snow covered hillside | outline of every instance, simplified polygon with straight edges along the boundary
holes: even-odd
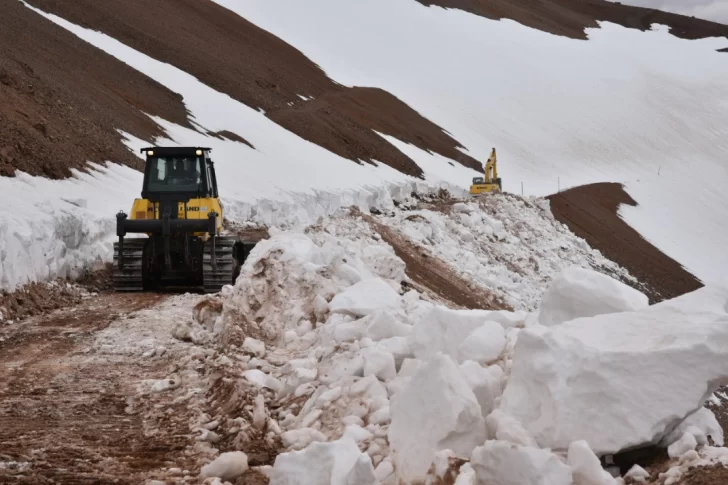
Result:
[[[185,399],[190,427],[199,441],[184,454],[195,458],[202,477],[233,482],[241,475],[251,481],[254,473],[266,475],[272,484],[382,485],[432,483],[515,485],[623,485],[618,469],[603,470],[598,458],[631,448],[655,445],[668,446],[669,459],[654,477],[670,485],[695,466],[722,466],[728,462],[721,426],[703,403],[728,376],[721,363],[727,356],[728,288],[710,287],[648,308],[647,296],[603,274],[573,266],[560,270],[535,312],[457,309],[413,288],[402,261],[362,216],[343,211],[303,230],[277,231],[253,250],[236,285],[197,305],[193,322],[179,321],[173,334],[203,349],[186,352],[175,368],[174,400]],[[630,464],[629,477],[650,477],[650,472]],[[261,449],[275,456],[261,462]],[[208,388],[208,398],[194,389]]]
[[[588,31],[588,42],[551,35],[507,20],[493,21],[454,9],[428,8],[413,1],[392,2],[383,0],[355,3],[321,0],[304,3],[285,0],[237,2],[232,0],[215,0],[299,48],[342,84],[383,87],[413,106],[461,140],[475,157],[483,160],[492,146],[499,147],[505,191],[521,192],[521,181],[527,194],[546,195],[562,188],[596,182],[622,182],[640,206],[623,210],[623,216],[649,240],[701,278],[724,280],[728,257],[723,249],[728,242],[728,200],[724,188],[728,180],[728,110],[728,85],[723,81],[728,75],[728,60],[717,50],[726,46],[725,37],[690,41],[673,37],[664,26],[645,33],[606,23]],[[409,151],[418,162],[416,150]]]

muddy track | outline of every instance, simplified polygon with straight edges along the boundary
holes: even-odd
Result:
[[[163,295],[147,294],[130,295],[105,293],[76,305],[45,315],[0,327],[0,483],[141,483],[156,470],[172,466],[172,458],[178,460],[188,442],[181,430],[169,429],[153,435],[148,435],[153,426],[146,422],[131,399],[140,380],[162,378],[168,362],[164,359],[145,359],[133,355],[104,359],[95,359],[91,343],[101,331],[139,311],[155,306],[167,298]]]

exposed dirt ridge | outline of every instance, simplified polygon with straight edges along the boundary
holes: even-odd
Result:
[[[579,39],[587,39],[585,28],[598,28],[598,21],[605,21],[644,31],[650,29],[652,24],[656,23],[670,26],[672,34],[685,39],[697,39],[711,37],[728,37],[728,26],[714,22],[648,8],[630,6],[605,0],[422,0],[416,0],[423,5],[463,10],[468,12],[495,20],[510,19],[530,27],[554,34]]]
[[[598,183],[573,188],[549,197],[552,212],[556,219],[568,226],[570,230],[587,241],[591,247],[599,250],[609,259],[619,264],[651,289],[648,293],[651,303],[673,298],[700,288],[702,285],[698,279],[683,268],[679,263],[663,253],[650,243],[618,216],[617,211],[620,204],[638,205],[625,191],[620,183]]]

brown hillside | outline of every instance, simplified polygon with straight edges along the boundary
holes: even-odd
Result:
[[[672,298],[696,290],[702,286],[699,280],[689,273],[677,262],[663,253],[645,239],[618,216],[617,211],[620,204],[637,205],[619,183],[599,183],[572,188],[549,197],[552,212],[556,219],[567,225],[572,232],[583,238],[594,248],[599,250],[609,259],[621,265],[640,281],[648,285],[652,290],[648,295],[652,303]]]
[[[530,27],[554,34],[579,39],[587,39],[585,28],[598,28],[598,21],[605,21],[640,30],[649,30],[652,24],[657,23],[670,26],[672,34],[687,39],[728,36],[728,26],[709,21],[651,9],[624,5],[606,0],[416,0],[423,5],[464,10],[474,14],[496,20],[509,19]]]
[[[381,161],[407,174],[421,177],[422,171],[413,161],[373,131],[377,130],[419,147],[457,160],[479,171],[481,163],[457,150],[461,145],[436,125],[390,94],[378,89],[348,88],[335,83],[315,64],[295,48],[210,0],[126,0],[122,2],[100,2],[96,0],[30,0],[30,4],[80,25],[101,31],[158,60],[169,63],[193,75],[206,84],[256,109],[262,108],[271,119],[300,136],[350,160]],[[315,101],[303,101],[298,95],[313,97]],[[236,133],[244,139],[246,133]]]
[[[17,168],[33,174],[56,178],[70,176],[70,168],[82,168],[87,160],[101,162],[109,158],[138,168],[141,161],[124,147],[117,128],[147,140],[163,132],[144,112],[181,124],[187,125],[187,113],[179,96],[116,59],[96,49],[14,0],[1,0],[0,5],[0,133],[0,176],[12,176]]]

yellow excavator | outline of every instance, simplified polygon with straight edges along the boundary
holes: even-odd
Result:
[[[497,174],[497,165],[496,150],[494,147],[491,154],[484,167],[484,177],[477,177],[473,178],[469,193],[472,195],[476,195],[493,192],[502,192],[502,184],[500,179]]]
[[[113,280],[116,291],[141,291],[162,286],[199,286],[207,293],[217,292],[225,285],[233,285],[239,274],[241,266],[256,243],[244,240],[237,236],[223,234],[223,207],[219,197],[214,164],[210,157],[211,148],[201,147],[155,147],[143,148],[146,162],[141,198],[135,198],[130,215],[123,212],[117,213],[117,230],[118,242],[114,242],[114,265]],[[126,237],[128,234],[138,234],[142,237]]]

